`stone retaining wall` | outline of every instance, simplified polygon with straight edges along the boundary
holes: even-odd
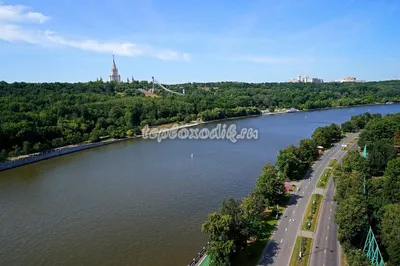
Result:
[[[93,148],[110,144],[122,141],[129,139],[138,138],[136,137],[129,137],[131,138],[120,139],[107,142],[101,142],[86,144],[79,145],[77,146],[51,150],[44,152],[40,154],[25,158],[4,163],[0,163],[0,171],[2,171],[13,168],[32,163],[47,159],[83,150]]]

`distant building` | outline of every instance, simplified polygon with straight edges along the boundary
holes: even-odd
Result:
[[[291,83],[323,83],[323,79],[315,78],[311,78],[307,75],[299,75],[297,79],[289,79],[288,82]]]
[[[317,78],[310,78],[308,81],[308,82],[313,83],[323,83],[323,79]]]
[[[367,81],[364,80],[357,80],[356,77],[346,77],[342,80],[338,82],[353,82],[362,83]]]
[[[113,57],[113,63],[111,71],[110,80],[110,81],[114,81],[119,82],[121,81],[121,78],[118,72],[118,70],[115,63],[114,54]]]

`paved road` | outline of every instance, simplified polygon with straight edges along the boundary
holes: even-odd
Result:
[[[320,214],[317,228],[313,243],[311,256],[310,261],[310,266],[341,266],[341,258],[340,245],[337,239],[337,226],[334,220],[334,215],[337,207],[337,203],[333,201],[334,191],[334,186],[333,179],[331,179],[328,186],[321,210]],[[357,148],[356,143],[348,150],[353,150]],[[346,153],[344,153],[338,158],[340,162]]]
[[[312,167],[308,178],[302,181],[300,190],[296,192],[289,202],[289,204],[281,218],[269,242],[265,248],[259,263],[259,265],[264,265],[287,266],[289,263],[295,242],[306,207],[310,197],[313,193],[316,184],[323,171],[331,159],[340,157],[345,152],[341,149],[341,145],[347,143],[350,139],[355,137],[355,134],[351,134],[325,153]]]

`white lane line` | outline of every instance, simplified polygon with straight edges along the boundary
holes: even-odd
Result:
[[[293,211],[293,215],[295,212],[296,211]]]
[[[328,237],[326,237],[326,240],[328,240]]]
[[[329,210],[332,212],[332,209]]]
[[[287,229],[287,227],[285,230],[286,233]]]
[[[328,231],[329,229],[329,224],[327,227]]]
[[[329,217],[329,221],[331,219],[330,215]]]
[[[289,222],[291,222],[291,219],[289,219]]]
[[[281,239],[280,243],[284,242],[283,241],[283,239]]]

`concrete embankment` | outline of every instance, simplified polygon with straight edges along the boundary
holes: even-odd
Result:
[[[47,151],[33,155],[28,156],[23,158],[10,161],[4,163],[0,163],[0,171],[2,171],[13,168],[32,163],[52,158],[59,156],[84,150],[93,148],[110,144],[123,141],[125,140],[139,138],[137,137],[131,137],[129,138],[119,139],[106,142],[101,142],[85,144],[79,144],[52,150]]]

